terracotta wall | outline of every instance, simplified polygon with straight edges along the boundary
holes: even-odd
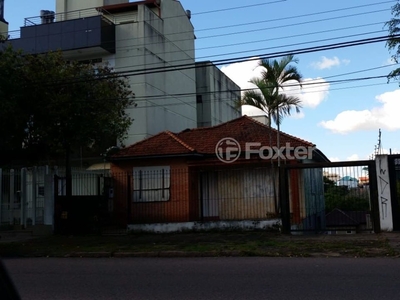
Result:
[[[138,223],[142,224],[146,223],[185,222],[199,219],[199,207],[198,203],[196,174],[191,172],[185,161],[181,159],[161,160],[153,160],[149,161],[123,161],[111,164],[111,169],[114,179],[114,191],[115,189],[114,201],[115,213],[118,219],[125,220],[125,224],[134,223]],[[170,166],[170,196],[168,201],[150,202],[133,202],[133,198],[132,193],[134,184],[132,176],[132,171],[134,167],[147,167],[150,166]]]

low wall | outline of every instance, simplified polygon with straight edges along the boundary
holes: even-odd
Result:
[[[276,231],[280,229],[281,223],[281,219],[274,219],[270,220],[260,220],[226,221],[200,222],[167,223],[147,224],[134,224],[128,225],[128,231],[137,232],[167,233],[195,231],[226,230],[271,230]]]

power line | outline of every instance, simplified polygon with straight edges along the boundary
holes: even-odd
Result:
[[[378,31],[372,31],[344,36],[337,37],[333,38],[329,38],[311,41],[292,44],[282,45],[264,48],[255,49],[249,50],[244,50],[235,52],[225,53],[222,54],[205,56],[201,57],[202,59],[206,58],[224,56],[239,54],[245,53],[249,53],[258,51],[262,51],[280,48],[292,47],[297,46],[309,44],[312,44],[320,42],[324,42],[342,39],[353,37],[352,38],[359,36],[361,36],[373,34],[385,32],[384,30],[380,30]],[[291,50],[287,50],[285,51],[289,51]]]
[[[260,22],[269,22],[295,18],[298,17],[303,17],[307,16],[324,14],[334,12],[365,7],[369,7],[393,2],[395,1],[385,1],[381,2],[369,4],[337,9],[315,13],[301,15],[290,17],[286,17],[281,19],[277,19],[262,21]],[[375,11],[371,11],[344,16],[336,17],[305,22],[306,23],[323,21],[358,15],[368,14],[382,11],[386,11],[384,10]],[[177,52],[187,54],[186,51],[200,50],[193,48],[179,51],[175,51],[159,53],[161,55]],[[295,23],[293,24],[288,24],[276,27],[266,28],[261,30],[266,30],[279,28],[301,24],[302,23]],[[245,50],[247,52],[262,51],[268,50],[274,48],[266,48],[262,49]],[[237,54],[245,52],[242,51],[240,52],[236,52],[217,55],[220,56],[224,56]],[[120,57],[123,58],[129,58],[140,57],[143,55],[129,55],[131,56]],[[196,59],[203,59],[212,57],[216,57],[216,55],[210,55],[208,56],[200,57]],[[127,49],[132,49],[132,46],[128,46],[124,47],[119,47],[118,50]],[[186,41],[184,40],[180,40],[176,41],[169,41],[178,48],[180,48],[175,44],[180,41]],[[283,47],[296,46],[301,44],[302,43],[298,44],[281,46],[278,47]],[[177,60],[166,62],[168,63],[183,61],[187,60]],[[142,66],[157,65],[157,63],[153,64],[141,65]],[[303,44],[312,43],[312,41],[303,43]],[[131,40],[131,39],[124,39],[119,41]],[[144,39],[142,38],[133,38],[132,40],[137,39]],[[133,66],[127,66],[123,68],[128,68]],[[304,36],[309,34],[298,35],[300,36]],[[354,28],[360,27],[362,26],[354,26]],[[182,32],[177,33],[172,34],[182,34]],[[280,2],[281,1],[276,1],[272,3]],[[325,32],[333,31],[334,30],[329,30]],[[225,47],[223,45],[217,47]],[[211,48],[217,48],[216,46]],[[214,11],[208,11],[211,12],[216,12]],[[267,2],[267,4],[272,2]],[[236,9],[241,7],[236,7]],[[328,38],[324,40],[329,40]],[[151,45],[151,43],[146,45]],[[153,44],[160,43],[158,42]]]
[[[251,56],[244,56],[231,59],[223,59],[212,62],[215,65],[220,65],[243,62],[246,61],[251,61],[263,59],[270,59],[285,56],[290,54],[295,55],[317,52],[336,49],[358,46],[387,41],[391,39],[400,37],[400,33],[399,35],[387,36],[388,35],[345,42],[311,47],[288,51],[282,51],[271,53],[257,55],[257,57]],[[189,64],[183,64],[171,66],[149,68],[115,72],[112,76],[119,77],[125,77],[160,73],[193,69],[199,68],[204,66],[190,62]],[[78,81],[61,82],[55,82],[51,84],[68,84]],[[107,79],[107,77],[100,77],[92,80],[98,80]]]
[[[227,11],[243,9],[247,9],[253,7],[257,7],[278,3],[285,2],[288,0],[278,0],[276,1],[266,2],[254,4],[248,4],[244,6],[240,6],[236,7],[227,8],[215,10],[193,13],[193,15],[202,15],[206,14],[222,12]]]
[[[266,50],[279,48],[296,46],[300,45],[309,44],[325,41],[335,40],[347,38],[352,37],[372,34],[382,32],[385,30],[379,30],[381,31],[376,31],[356,34],[352,35],[317,40],[299,43],[285,45],[281,45],[272,47],[242,51],[226,53],[217,55],[213,55],[197,57],[196,60],[210,58],[210,57],[225,56],[241,53],[248,52],[262,51]],[[314,33],[309,33],[289,36],[285,37],[269,39],[268,41],[277,40],[287,39],[295,37],[308,36],[308,35],[338,31],[348,29],[360,28],[366,26],[370,26],[372,25],[383,24],[379,22],[380,23],[375,23],[364,25],[349,27],[327,30]],[[255,43],[254,42],[238,43],[229,45],[213,46],[207,48],[226,48],[224,47],[250,43]],[[144,55],[132,55],[121,57],[124,58],[130,58],[141,57]],[[179,59],[170,61],[167,63],[172,63],[185,61],[188,59]],[[161,53],[159,54],[165,54],[178,53],[182,51],[173,51],[169,52]],[[138,66],[147,66],[156,65],[160,63],[154,63],[152,64],[143,64]],[[203,48],[197,49],[194,48],[186,50],[187,51],[201,50]],[[129,68],[133,66],[126,66],[118,69]]]
[[[329,86],[333,85],[342,84],[352,83],[358,81],[367,81],[377,79],[387,78],[387,75],[376,75],[378,76],[360,77],[352,78],[348,79],[327,81],[321,82],[314,80],[310,82],[302,82],[303,88],[297,91],[291,90],[284,92],[289,94],[293,94],[312,93],[322,92],[325,90],[309,90],[303,87],[322,86]],[[129,99],[133,100],[137,103],[141,102],[145,102],[159,100],[167,100],[171,98],[179,98],[192,97],[198,95],[197,93],[193,92],[193,93],[163,94],[157,95],[137,97],[129,97]],[[198,94],[204,96],[219,94],[234,93],[257,90],[256,86],[255,88],[232,90],[213,91],[200,93]],[[350,87],[331,89],[328,91],[337,90],[341,90],[354,88],[359,87],[366,87],[374,85],[383,85],[383,83],[376,84],[362,85]],[[218,101],[222,99],[226,99],[232,102],[232,97],[227,98],[219,98],[216,100],[203,100],[203,103]],[[188,103],[182,101],[179,103],[175,103],[171,104],[172,105],[186,105],[194,107]],[[297,87],[299,84],[289,84],[284,87]],[[116,100],[116,98],[110,98],[106,99],[97,99],[103,101],[112,100]],[[163,105],[170,105],[170,104],[160,104]]]
[[[329,18],[320,19],[316,20],[297,23],[293,23],[284,25],[280,25],[272,27],[242,31],[235,32],[201,37],[197,37],[196,40],[203,39],[218,37],[237,35],[247,33],[251,33],[257,31],[265,31],[283,28],[286,27],[290,27],[314,23],[324,22],[330,20],[335,20],[344,18],[357,16],[369,14],[373,14],[385,11],[389,11],[391,9],[383,9],[381,10],[377,10],[360,13],[352,14],[348,15]],[[153,39],[155,37],[146,37],[142,38],[131,38],[118,40],[122,42],[131,40],[132,41],[139,39],[144,39],[143,44],[145,43],[145,40],[147,38]],[[179,39],[171,42],[174,44],[180,42],[190,41],[192,39]],[[165,42],[155,42],[153,43],[146,43],[146,46],[161,44]],[[119,49],[132,49],[132,46],[125,46],[123,47],[119,47]],[[179,32],[174,34],[192,33],[190,32]],[[197,49],[185,49],[185,51],[192,51]],[[164,35],[165,38],[168,35]],[[159,54],[164,54],[163,52]]]
[[[195,32],[214,30],[221,29],[237,27],[241,27],[243,26],[259,24],[285,20],[292,20],[296,18],[299,18],[312,16],[324,14],[328,14],[334,12],[345,11],[354,9],[374,6],[384,4],[395,2],[398,0],[390,0],[392,1],[387,1],[369,4],[342,8],[338,9],[329,10],[325,11],[305,14],[285,17],[281,18],[271,19],[252,22],[244,23],[237,24],[239,23],[237,23],[229,25],[209,28],[199,29],[195,30]]]
[[[327,21],[340,19],[350,17],[365,15],[370,14],[374,14],[379,12],[390,11],[390,9],[382,9],[380,10],[376,10],[368,12],[359,13],[342,16],[336,17],[327,18],[315,20],[296,23],[284,25],[279,25],[272,27],[242,31],[239,31],[230,33],[214,35],[201,37],[197,37],[197,39],[204,39],[220,37],[225,36],[238,35],[246,33],[252,33],[256,31],[264,31],[283,28],[286,27],[291,27],[301,25],[310,24]]]
[[[221,65],[241,62],[254,60],[275,58],[285,56],[290,54],[295,55],[316,52],[350,47],[375,43],[379,42],[383,42],[391,39],[400,37],[400,33],[399,35],[388,36],[388,35],[370,38],[337,43],[311,47],[298,49],[287,51],[281,51],[270,53],[256,55],[258,56],[255,59],[254,55],[250,56],[244,56],[228,59],[222,59],[213,61],[213,65]],[[200,67],[192,63],[188,64],[184,64],[167,67],[148,68],[145,70],[133,70],[117,72],[122,75],[123,73],[127,76],[136,75],[150,74],[162,72],[183,70],[192,68],[196,68]]]

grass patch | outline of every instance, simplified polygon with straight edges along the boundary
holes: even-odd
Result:
[[[236,255],[249,256],[294,256],[305,257],[317,254],[338,254],[342,256],[364,257],[373,256],[392,256],[396,255],[386,239],[382,239],[377,235],[369,235],[361,238],[357,236],[349,237],[305,236],[284,236],[275,233],[257,232],[214,232],[202,233],[148,234],[130,234],[122,236],[51,236],[22,242],[0,243],[0,256],[28,256],[32,257],[39,256],[62,257],[72,253],[78,253],[108,252],[111,254],[121,252],[135,253],[169,251],[179,251],[201,253],[213,253],[225,255],[232,253]]]

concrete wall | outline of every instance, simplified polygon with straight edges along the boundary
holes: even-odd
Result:
[[[0,40],[3,36],[3,38],[7,38],[8,36],[8,24],[4,22],[0,21]]]
[[[142,71],[154,68],[161,68],[184,64],[194,64],[194,29],[184,9],[179,1],[169,0],[162,0],[158,9],[139,4],[136,10],[108,15],[105,11],[104,16],[116,24],[116,55],[105,55],[82,49],[77,53],[70,53],[68,59],[88,60],[101,57],[104,61],[108,61],[117,72],[131,71]],[[165,130],[177,132],[189,128],[195,128],[197,124],[196,103],[196,78],[194,69],[186,70],[141,74],[129,76],[129,83],[136,97],[136,107],[127,108],[127,112],[134,121],[123,144],[129,145]],[[128,0],[56,0],[56,12],[62,14],[61,20],[82,17],[82,14],[97,14],[97,10],[77,11],[111,4],[128,3]],[[173,94],[190,94],[183,97],[169,96]]]
[[[391,200],[391,193],[389,172],[388,159],[388,155],[377,155],[376,159],[376,163],[378,192],[378,197],[380,221],[381,231],[393,231],[393,218]]]
[[[201,62],[196,64],[196,82],[197,104],[197,123],[198,127],[205,127],[217,125],[231,120],[241,116],[241,108],[236,108],[236,101],[241,98],[240,87],[237,85],[215,66],[210,62]]]
[[[194,63],[194,38],[193,27],[179,2],[169,0],[161,1],[161,19],[158,15],[158,9],[152,10],[144,6],[140,6],[136,15],[131,15],[138,23],[125,24],[117,26],[117,44],[116,71],[139,70],[169,67],[176,65]],[[135,120],[134,124],[128,134],[126,145],[136,142],[165,130],[176,132],[188,128],[193,128],[197,126],[195,88],[195,69],[142,74],[130,76],[130,83],[137,99],[137,107],[128,111],[131,117]],[[176,97],[170,94],[188,94],[193,96]]]
[[[224,230],[265,230],[276,231],[280,228],[281,224],[281,219],[273,219],[271,220],[264,220],[256,221],[252,220],[234,221],[225,221],[203,222],[170,223],[148,224],[128,224],[128,230],[134,232],[168,233],[177,232],[197,231]]]

